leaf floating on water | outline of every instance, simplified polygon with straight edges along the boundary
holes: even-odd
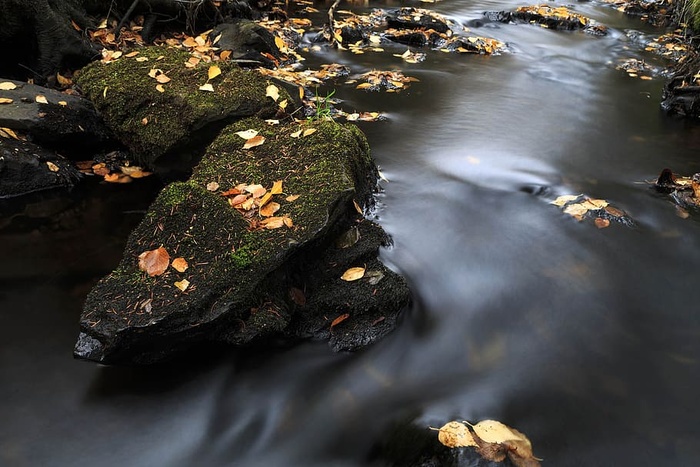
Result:
[[[582,195],[562,195],[564,196],[560,196],[550,203],[551,204],[561,207],[570,202],[575,200],[581,196]]]
[[[262,135],[257,135],[247,140],[243,147],[243,149],[250,149],[250,148],[262,145],[265,141],[265,137],[261,136]]]
[[[139,255],[139,269],[145,272],[152,277],[163,274],[166,270],[170,262],[170,258],[166,249],[162,246],[154,250],[145,251]]]
[[[177,271],[181,273],[185,272],[188,268],[189,266],[186,260],[182,257],[178,257],[173,260],[171,266]]]
[[[175,282],[174,284],[179,290],[183,292],[189,287],[190,283],[187,279],[183,279],[183,280]]]
[[[365,267],[354,267],[346,270],[341,277],[342,280],[350,282],[358,280],[364,277],[365,273]]]

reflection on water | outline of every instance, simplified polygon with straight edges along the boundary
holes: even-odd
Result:
[[[356,72],[402,66],[406,74],[421,78],[406,93],[372,96],[338,84],[337,93],[349,109],[387,111],[390,121],[363,125],[375,156],[390,182],[384,184],[377,218],[394,237],[395,247],[383,253],[386,262],[408,276],[418,298],[397,331],[379,344],[355,355],[331,355],[325,345],[309,344],[282,352],[243,354],[212,348],[155,369],[103,368],[70,360],[80,307],[89,284],[116,264],[124,232],[105,222],[106,212],[90,212],[99,228],[86,231],[70,226],[61,233],[4,234],[0,249],[15,273],[3,272],[0,293],[0,371],[1,387],[0,463],[11,465],[76,465],[79,461],[107,465],[367,465],[368,452],[390,422],[406,416],[433,427],[455,417],[470,419],[496,418],[520,429],[532,439],[535,453],[553,466],[604,465],[694,465],[700,457],[697,403],[694,399],[700,376],[699,288],[695,285],[700,254],[700,226],[696,216],[681,220],[667,200],[651,193],[643,182],[667,166],[686,175],[697,171],[698,128],[668,119],[657,111],[662,81],[633,81],[613,69],[615,60],[639,53],[625,40],[624,29],[643,27],[605,6],[577,3],[577,9],[617,29],[604,39],[529,26],[490,25],[476,32],[509,42],[513,53],[499,57],[455,56],[433,52],[423,64],[411,65],[377,54],[354,55],[326,52],[308,61],[344,61]],[[616,225],[603,230],[573,220],[547,202],[569,192],[608,199],[637,220],[634,229]],[[482,10],[509,8],[517,3],[457,1],[435,7],[462,22],[477,18]],[[62,257],[84,254],[84,261],[61,262]]]

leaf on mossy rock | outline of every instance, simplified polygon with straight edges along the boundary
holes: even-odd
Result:
[[[261,136],[262,135],[258,135],[251,138],[246,141],[243,147],[243,149],[249,149],[258,146],[262,145],[265,141],[265,137]]]
[[[213,65],[209,67],[208,72],[208,79],[211,80],[217,77],[222,73],[220,68],[216,65]]]
[[[170,257],[166,249],[162,246],[154,250],[145,251],[139,255],[139,269],[145,272],[151,277],[163,274],[166,270],[170,262]]]
[[[500,422],[493,420],[483,420],[474,425],[467,422],[451,421],[438,429],[430,428],[439,432],[438,439],[440,443],[450,448],[474,447],[481,457],[485,460],[496,462],[503,462],[507,456],[515,467],[540,467],[540,460],[533,456],[531,442],[524,434]]]

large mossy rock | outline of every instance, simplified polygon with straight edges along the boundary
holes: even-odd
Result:
[[[200,144],[193,144],[193,140],[210,138],[227,124],[242,118],[253,116],[268,118],[274,116],[278,109],[276,102],[266,96],[267,81],[257,72],[242,69],[231,62],[216,62],[222,73],[209,81],[208,70],[214,64],[202,62],[193,68],[185,65],[190,56],[185,50],[155,46],[140,48],[137,56],[120,58],[110,63],[95,62],[80,71],[77,82],[118,138],[126,144],[140,163],[152,166],[155,161],[165,155],[178,158]],[[214,92],[199,89],[206,83],[212,84]],[[281,99],[290,97],[282,89]]]
[[[335,347],[341,349],[363,346],[389,331],[410,296],[404,280],[376,261],[377,249],[387,241],[383,231],[358,215],[354,204],[369,206],[378,176],[363,134],[355,127],[325,121],[285,127],[271,126],[253,117],[228,126],[211,145],[189,181],[171,184],[161,193],[138,228],[130,235],[122,261],[116,270],[97,284],[88,296],[81,319],[81,333],[75,351],[77,357],[108,363],[150,363],[205,339],[243,345],[312,336],[330,338]],[[277,216],[286,216],[294,225],[273,229],[255,228],[259,218],[246,219],[220,193],[241,184],[259,184],[269,188],[282,179],[284,194],[274,195],[280,206]],[[183,257],[190,267],[181,273],[169,266],[165,273],[151,277],[139,268],[139,254],[163,246],[172,258]],[[354,281],[355,289],[339,278],[345,268],[362,266],[365,262],[382,277],[378,284],[370,277]],[[350,227],[358,225],[366,232],[364,239],[340,249],[333,246],[333,240]],[[244,141],[236,132],[255,129],[266,141],[261,145],[243,150]],[[189,287],[182,292],[174,284],[188,279]],[[334,276],[324,275],[324,257]],[[331,322],[344,314],[350,315],[343,323]],[[354,292],[363,295],[354,308]],[[287,200],[287,195],[300,195],[297,199]]]

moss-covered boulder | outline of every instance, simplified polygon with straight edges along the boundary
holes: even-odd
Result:
[[[77,82],[119,139],[126,144],[140,163],[150,166],[163,155],[180,156],[190,148],[207,144],[192,144],[192,140],[211,138],[225,125],[239,119],[252,116],[267,118],[275,115],[279,105],[266,95],[267,81],[257,72],[242,69],[233,63],[224,61],[215,63],[222,73],[209,80],[209,69],[214,64],[202,62],[195,66],[185,65],[191,57],[187,51],[173,48],[153,46],[140,48],[137,55],[125,56],[107,63],[95,62],[81,70]],[[290,97],[282,90],[280,100]],[[211,88],[199,89],[209,83]]]
[[[312,336],[330,338],[336,348],[351,348],[368,343],[388,332],[410,297],[404,281],[376,261],[377,249],[387,239],[381,230],[359,215],[356,206],[369,206],[378,176],[364,136],[356,127],[324,121],[284,127],[273,126],[253,117],[228,126],[211,145],[189,181],[170,184],[155,201],[144,219],[129,238],[122,262],[115,271],[98,283],[88,296],[81,319],[81,333],[75,351],[77,357],[108,363],[149,363],[205,339],[243,345]],[[188,266],[182,273],[170,265],[163,273],[150,275],[139,267],[139,255],[163,247],[171,259],[183,258]],[[334,239],[358,223],[366,233],[362,240],[334,246]],[[373,273],[351,283],[340,279],[345,268],[364,266]],[[236,190],[247,200],[258,199],[259,209],[234,208]],[[255,147],[236,133],[248,130],[258,131]],[[255,185],[266,187],[269,192],[251,194],[240,187]],[[274,216],[261,209],[276,202]],[[340,323],[337,317],[348,314]]]

